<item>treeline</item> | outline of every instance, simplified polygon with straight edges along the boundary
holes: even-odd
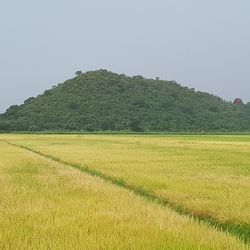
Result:
[[[82,74],[79,70],[76,77],[58,85],[38,96],[27,99],[24,104],[11,106],[4,114],[0,115],[0,131],[120,131],[148,132],[152,131],[181,132],[191,132],[228,131],[232,132],[243,131],[250,131],[250,105],[234,105],[208,93],[197,92],[193,89],[181,86],[174,81],[162,81],[158,79],[146,79],[141,76],[129,77],[125,75],[114,74],[105,70],[99,70]]]

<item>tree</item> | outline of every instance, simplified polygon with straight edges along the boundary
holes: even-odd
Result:
[[[10,123],[6,121],[7,122],[3,121],[0,121],[0,131],[9,131],[10,127],[11,129],[11,124]]]
[[[32,132],[37,131],[41,130],[40,129],[37,125],[31,125],[28,130]]]
[[[72,110],[78,110],[79,108],[79,103],[77,102],[72,101],[74,102],[69,103],[69,108]]]
[[[140,125],[140,121],[137,119],[132,119],[130,122],[129,126],[132,131],[137,132],[142,132],[143,130],[143,129]]]
[[[113,121],[110,119],[106,118],[106,120],[105,118],[101,124],[101,129],[105,131],[108,130],[114,130],[115,128],[115,127],[114,123],[115,125],[114,121]]]
[[[77,71],[76,70],[75,75],[80,76],[83,74],[82,71]]]

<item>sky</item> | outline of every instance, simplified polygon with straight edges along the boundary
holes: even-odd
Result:
[[[174,80],[185,86],[217,95],[230,102],[236,97],[242,98],[244,102],[250,102],[250,0],[244,0],[108,0],[42,0],[38,1],[30,0],[0,0],[0,112],[4,112],[10,105],[20,104],[30,96],[36,96],[45,90],[74,76],[75,71],[79,70],[86,71],[100,69],[106,69],[118,73],[124,73],[128,75],[142,75],[149,78],[161,77],[159,79]]]

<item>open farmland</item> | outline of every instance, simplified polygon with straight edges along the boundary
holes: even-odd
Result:
[[[13,249],[78,249],[82,248],[89,249],[249,249],[250,231],[250,136],[153,136],[119,135],[0,135],[0,248]]]

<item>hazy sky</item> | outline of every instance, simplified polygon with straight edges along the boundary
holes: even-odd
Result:
[[[85,71],[103,68],[119,73],[124,73],[130,75],[142,75],[146,77],[154,77],[158,76],[162,79],[175,80],[186,86],[216,94],[228,100],[232,100],[236,97],[242,97],[245,102],[250,101],[250,0],[115,0],[42,0],[38,1],[30,0],[0,0],[0,112],[4,111],[9,105],[22,103],[26,98],[42,93],[46,89],[73,76],[75,71],[79,69]]]

